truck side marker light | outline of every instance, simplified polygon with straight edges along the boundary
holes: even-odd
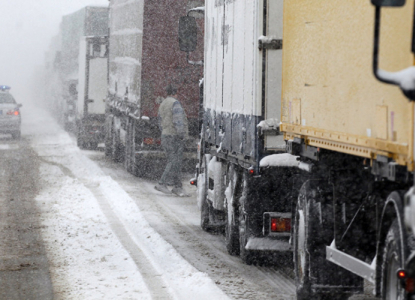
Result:
[[[407,274],[406,274],[405,270],[400,269],[397,271],[397,275],[398,279],[405,279]]]
[[[271,232],[290,232],[291,230],[291,219],[287,218],[271,218]]]

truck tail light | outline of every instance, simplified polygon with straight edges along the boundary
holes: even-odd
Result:
[[[406,291],[406,292],[410,293],[414,293],[415,291],[415,279],[409,277],[407,272],[403,269],[399,269],[396,274],[398,279],[400,280]]]
[[[143,144],[148,145],[159,145],[161,144],[161,140],[160,139],[148,138],[144,138],[143,140]]]
[[[397,271],[397,275],[398,279],[405,279],[407,276],[406,272],[404,272],[406,271],[401,269]]]
[[[406,279],[405,290],[409,293],[414,293],[415,291],[415,282],[414,278],[408,278]]]
[[[190,185],[197,186],[197,180],[194,178],[193,177],[190,181]]]
[[[270,225],[271,232],[290,232],[291,230],[291,219],[289,218],[283,218],[275,217],[271,217],[270,221],[271,223],[271,227]]]

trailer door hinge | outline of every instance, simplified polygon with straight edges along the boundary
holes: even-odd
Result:
[[[258,44],[259,50],[264,50],[262,49],[271,50],[281,50],[283,45],[283,40],[281,39],[275,39],[266,37],[262,37],[257,41],[259,42]]]

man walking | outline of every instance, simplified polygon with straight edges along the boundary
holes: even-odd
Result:
[[[187,196],[182,186],[181,173],[183,154],[185,143],[188,136],[188,123],[186,115],[182,106],[176,98],[177,88],[170,84],[166,89],[167,94],[167,98],[163,99],[158,111],[159,125],[162,132],[161,139],[161,144],[167,155],[167,164],[161,178],[155,188],[157,190],[167,194],[175,194],[179,196]],[[175,187],[170,191],[167,187],[167,183],[172,181]]]

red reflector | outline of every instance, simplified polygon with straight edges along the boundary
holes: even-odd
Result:
[[[156,145],[154,144],[160,145],[161,143],[161,139],[148,138],[144,138],[143,141],[144,144],[149,145]]]
[[[406,281],[406,283],[405,288],[408,293],[412,293],[415,292],[415,280],[412,278],[408,278]]]
[[[197,186],[197,179],[196,178],[192,178],[190,181],[190,184],[194,186]]]
[[[291,230],[291,219],[285,218],[271,218],[271,232],[290,232]]]
[[[147,145],[151,145],[154,144],[154,139],[152,138],[144,138],[143,141],[143,143]]]
[[[406,272],[403,270],[398,270],[397,275],[398,278],[401,279],[402,279],[406,278]]]

